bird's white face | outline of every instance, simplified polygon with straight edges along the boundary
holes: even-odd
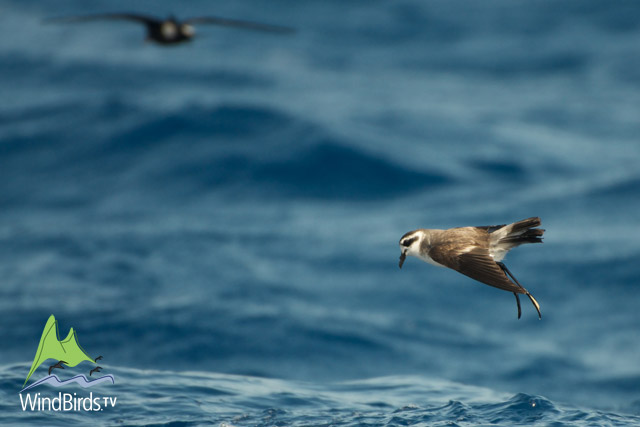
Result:
[[[420,247],[423,239],[424,239],[424,234],[421,230],[417,230],[405,234],[400,240],[399,244],[401,251],[399,266],[401,268],[407,256],[419,256]]]

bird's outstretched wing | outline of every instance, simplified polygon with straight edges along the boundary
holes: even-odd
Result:
[[[231,27],[275,33],[291,33],[295,32],[295,29],[289,27],[276,25],[265,24],[256,22],[209,16],[210,17],[197,17],[189,18],[183,21],[184,24],[209,24],[221,26]]]
[[[437,245],[430,249],[429,256],[435,261],[445,266],[453,269],[482,283],[507,291],[518,293],[525,293],[523,288],[510,281],[504,272],[496,262],[492,259],[487,250],[476,248],[468,252],[458,251],[451,252],[451,248]]]
[[[154,17],[145,15],[130,13],[105,13],[103,14],[81,15],[56,17],[50,18],[44,20],[45,23],[68,23],[83,22],[101,20],[127,20],[141,23],[145,25],[161,24],[162,21]]]

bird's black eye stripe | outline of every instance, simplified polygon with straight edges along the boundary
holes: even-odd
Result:
[[[404,240],[400,243],[404,246],[407,247],[409,246],[419,238],[416,236],[409,239]]]

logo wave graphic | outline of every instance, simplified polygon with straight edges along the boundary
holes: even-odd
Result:
[[[80,374],[66,380],[62,381],[54,374],[51,374],[37,381],[21,390],[20,393],[40,385],[47,384],[55,387],[59,387],[71,384],[76,383],[83,388],[86,388],[105,383],[115,384],[115,378],[111,375],[105,375],[94,380],[88,380],[84,374]]]

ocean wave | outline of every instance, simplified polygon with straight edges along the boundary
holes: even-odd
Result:
[[[440,57],[405,60],[404,64],[408,67],[473,76],[484,76],[492,78],[538,78],[542,76],[567,74],[572,75],[584,72],[591,64],[588,56],[573,52],[561,52],[554,54],[533,55],[529,52],[523,53],[520,49],[512,51],[505,55],[505,51],[488,51],[479,56],[474,47],[474,57],[470,58],[469,52],[464,52],[444,55]]]
[[[127,369],[115,369],[119,384],[108,387],[108,394],[117,398],[117,410],[105,411],[98,420],[91,412],[47,418],[50,425],[64,425],[71,416],[76,423],[87,421],[110,424],[123,420],[143,419],[146,424],[162,423],[217,424],[233,426],[280,425],[302,426],[315,425],[377,425],[381,426],[427,424],[475,425],[488,424],[499,426],[569,424],[576,426],[599,425],[630,425],[640,423],[640,417],[623,413],[608,412],[578,407],[552,401],[542,396],[525,393],[509,394],[490,389],[436,379],[417,376],[391,376],[344,382],[314,383],[205,372],[186,371],[182,372]],[[34,421],[40,414],[20,411],[19,400],[9,398],[15,391],[11,391],[11,384],[19,381],[11,366],[2,368],[4,378],[12,378],[0,384],[0,406],[5,420],[12,419],[23,423]]]
[[[527,170],[518,160],[483,160],[478,159],[469,161],[469,166],[487,174],[503,179],[507,179],[515,181],[521,181],[527,179]]]
[[[79,206],[113,192],[114,186],[123,186],[116,193],[160,194],[179,198],[191,196],[198,197],[211,191],[229,191],[236,195],[346,200],[374,200],[405,195],[412,192],[441,187],[453,181],[451,177],[427,164],[420,170],[412,169],[393,159],[371,152],[344,138],[338,138],[319,126],[269,107],[252,105],[226,105],[190,108],[186,111],[157,115],[132,107],[116,99],[81,110],[76,104],[61,105],[54,112],[51,108],[37,107],[29,113],[37,121],[46,121],[37,133],[18,131],[23,135],[6,138],[2,145],[4,153],[11,156],[15,166],[33,163],[33,152],[52,153],[38,157],[38,175],[21,175],[17,169],[14,174],[21,177],[18,184],[7,187],[2,196],[9,202],[18,204],[35,201],[63,206]],[[47,129],[71,117],[84,118],[84,122],[93,122],[95,118],[107,116],[112,119],[111,133],[82,141],[78,140],[82,127],[46,138]],[[85,201],[78,197],[91,197]],[[69,182],[70,173],[75,177]]]
[[[144,175],[139,175],[140,181],[152,191],[156,189],[173,190],[190,195],[216,190],[229,189],[237,195],[276,195],[301,198],[369,200],[403,195],[415,191],[438,187],[450,183],[452,179],[439,171],[413,170],[391,159],[370,153],[346,140],[330,136],[329,132],[307,122],[268,107],[223,105],[218,107],[190,109],[189,113],[170,114],[151,120],[115,137],[100,155],[101,161],[116,156],[135,167],[134,163],[144,170]],[[132,163],[131,156],[138,159]]]
[[[212,106],[187,105],[177,111],[172,111],[161,114],[141,111],[139,121],[131,128],[113,135],[105,149],[116,152],[141,147],[155,148],[167,144],[179,143],[182,149],[190,149],[202,144],[215,151],[216,143],[226,147],[231,141],[246,146],[246,137],[260,141],[283,128],[289,128],[296,125],[296,119],[271,107],[256,105],[221,104]],[[264,145],[257,145],[254,149],[265,148]]]
[[[605,200],[610,199],[623,199],[630,200],[638,195],[638,190],[640,187],[640,177],[634,176],[628,176],[621,180],[612,182],[607,185],[592,189],[586,194],[591,197]]]
[[[253,174],[255,182],[276,185],[285,193],[292,196],[327,199],[377,199],[403,195],[411,192],[445,185],[451,181],[445,174],[411,170],[394,163],[387,159],[375,156],[364,151],[337,144],[332,141],[322,141],[298,153],[295,158],[272,162],[258,166]]]

